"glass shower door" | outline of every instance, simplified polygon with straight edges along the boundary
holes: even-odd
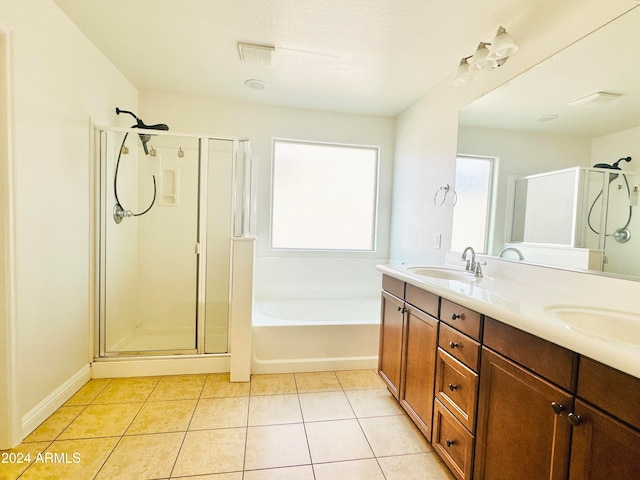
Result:
[[[146,154],[137,135],[120,132],[103,131],[100,136],[102,164],[101,234],[100,356],[142,353],[195,353],[197,346],[197,299],[198,263],[197,251],[199,194],[199,147],[197,138],[163,135],[151,136]],[[120,216],[117,206],[121,206]]]

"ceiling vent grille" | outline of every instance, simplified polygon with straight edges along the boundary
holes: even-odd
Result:
[[[238,43],[239,54],[244,65],[254,65],[268,67],[272,67],[272,54],[276,47],[265,45],[259,45],[243,43]]]
[[[619,94],[606,92],[596,92],[581,98],[569,102],[569,106],[589,108],[595,107],[599,105],[604,104],[616,99],[623,95]]]

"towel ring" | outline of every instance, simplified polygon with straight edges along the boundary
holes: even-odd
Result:
[[[445,184],[438,189],[435,194],[433,201],[435,205],[439,207],[443,206],[446,200],[448,194],[451,189],[450,184]],[[455,206],[457,202],[457,193],[452,189],[453,197],[453,205]],[[442,195],[439,193],[442,192]],[[441,198],[441,200],[438,199]]]

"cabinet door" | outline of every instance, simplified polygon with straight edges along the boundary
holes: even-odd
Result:
[[[571,427],[566,415],[571,411],[573,400],[571,395],[503,357],[483,347],[481,363],[479,403],[476,441],[475,480],[504,480],[527,479],[563,480],[567,478],[571,435]],[[560,413],[554,413],[554,407]]]
[[[382,293],[381,314],[381,325],[378,367],[379,373],[396,399],[399,399],[399,393],[401,377],[402,353],[405,309],[403,301],[383,291]]]
[[[598,410],[577,399],[574,411],[578,424],[574,427],[571,453],[570,480],[635,480],[639,478],[640,460],[640,432],[636,431]]]
[[[438,320],[416,309],[407,308],[407,317],[405,359],[405,371],[403,385],[401,392],[400,403],[415,422],[427,439],[431,440],[434,389],[435,361],[437,342]]]

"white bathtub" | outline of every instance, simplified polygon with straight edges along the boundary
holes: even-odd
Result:
[[[380,315],[380,301],[378,297],[358,298],[344,298],[329,297],[321,298],[266,299],[254,302],[253,310],[252,347],[252,373],[274,373],[375,368],[377,364]]]

